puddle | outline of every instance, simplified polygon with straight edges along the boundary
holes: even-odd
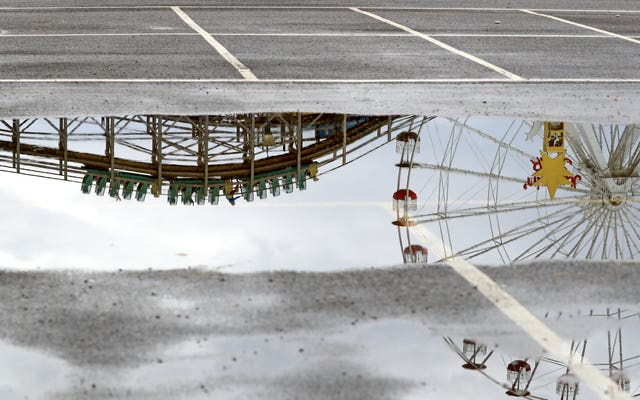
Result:
[[[51,394],[63,389],[68,383],[68,376],[70,369],[67,363],[62,360],[41,353],[33,350],[13,345],[4,341],[0,341],[0,389],[0,399],[28,399],[33,400],[50,398]]]

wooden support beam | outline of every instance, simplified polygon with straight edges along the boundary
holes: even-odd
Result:
[[[152,137],[152,164],[155,164],[157,178],[152,193],[155,197],[159,197],[162,192],[162,186],[163,178],[162,180],[163,146],[163,141],[162,134],[163,122],[160,116],[154,115],[147,118],[147,131]]]
[[[13,166],[16,170],[17,173],[20,173],[20,123],[19,119],[13,119],[12,130],[13,154]]]
[[[68,180],[68,118],[60,118],[59,121],[58,132],[59,130],[59,149],[62,154],[62,158],[60,161],[60,174],[64,176],[64,180]]]
[[[209,141],[209,116],[207,115],[204,120],[204,132],[203,137],[204,143],[203,147],[204,155],[204,185],[202,189],[205,191],[205,196],[208,189],[209,169],[209,147],[208,149]]]
[[[347,132],[347,116],[348,115],[344,114],[342,120],[342,130],[343,136],[342,157],[342,165],[346,164],[346,160]]]
[[[303,133],[302,120],[302,115],[300,111],[298,111],[297,116],[297,134],[296,138],[297,142],[296,148],[297,154],[297,164],[296,162],[297,170],[297,174],[296,179],[299,179],[301,172],[301,159],[302,137]]]
[[[255,155],[254,151],[255,141],[255,114],[251,114],[251,123],[249,135],[249,148],[248,148],[250,160],[250,175],[249,186],[248,190],[253,190],[254,181],[255,173]]]
[[[102,122],[105,134],[105,156],[109,159],[110,165],[110,174],[111,172],[110,181],[113,185],[115,174],[115,117],[104,117]]]

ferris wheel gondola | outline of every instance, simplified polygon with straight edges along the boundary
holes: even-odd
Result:
[[[397,227],[399,243],[402,250],[403,259],[404,263],[424,263],[428,261],[428,250],[421,245],[412,243],[410,229],[408,229],[416,223],[410,218],[410,214],[417,212],[418,197],[416,193],[410,189],[411,179],[411,173],[413,166],[415,155],[420,152],[420,132],[425,124],[433,118],[426,117],[421,119],[420,124],[415,127],[416,131],[411,130],[414,126],[409,126],[410,130],[399,133],[396,138],[396,152],[400,154],[400,161],[398,167],[396,190],[393,194],[393,208],[396,214],[396,219],[392,223]]]

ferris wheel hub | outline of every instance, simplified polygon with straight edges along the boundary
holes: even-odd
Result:
[[[627,199],[625,195],[621,194],[610,194],[608,197],[608,205],[615,208],[618,208],[625,204]]]
[[[618,210],[625,207],[629,197],[629,194],[625,192],[613,192],[605,191],[602,195],[602,203],[607,209],[612,210]]]

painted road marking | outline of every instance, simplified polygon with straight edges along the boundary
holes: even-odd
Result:
[[[433,79],[263,79],[251,81],[246,79],[163,79],[93,78],[48,78],[44,79],[30,78],[23,79],[0,79],[0,83],[251,83],[328,83],[377,84],[383,83],[398,84],[424,83],[445,84],[468,83],[507,83],[523,85],[532,84],[559,83],[579,83],[583,84],[598,83],[640,83],[640,78],[633,79],[567,78],[540,79],[536,78],[517,80],[502,78],[489,78]]]
[[[587,385],[591,387],[602,399],[631,400],[631,396],[617,388],[614,382],[586,359],[582,363],[578,355],[571,355],[570,348],[561,338],[487,275],[469,262],[457,257],[451,257],[445,261],[451,268],[490,301],[497,308],[555,358],[570,366],[571,371]],[[453,254],[451,250],[423,226],[417,225],[410,230],[423,240],[431,252]],[[386,205],[386,210],[396,216],[391,209]],[[440,258],[444,258],[444,254],[439,254]]]
[[[636,44],[640,44],[640,40],[631,38],[631,37],[618,34],[590,26],[578,23],[562,18],[556,17],[551,15],[540,13],[525,9],[521,9],[520,11],[530,14],[540,16],[568,24],[578,27],[590,30],[607,35],[628,41]]]
[[[5,37],[99,37],[103,36],[107,37],[112,36],[178,36],[200,36],[196,33],[166,32],[148,32],[144,33],[53,33],[31,34],[0,34],[0,38]]]
[[[170,8],[188,25],[195,31],[201,35],[222,57],[228,62],[247,80],[254,81],[258,80],[251,70],[242,63],[223,46],[207,32],[197,24],[185,13],[178,7],[176,6]]]
[[[427,35],[390,20],[369,12],[353,7],[351,10],[368,16],[377,20],[405,31],[417,37],[419,37],[431,43],[455,54],[461,56],[492,70],[513,80],[524,80],[524,78],[477,57],[457,49]]]
[[[211,32],[210,36],[229,36],[284,37],[382,37],[398,37],[413,38],[414,35],[407,33],[353,33],[349,32],[341,33],[319,33],[248,33],[244,32],[232,33]],[[0,33],[0,37],[67,37],[134,36],[199,36],[199,33],[191,32],[154,32],[104,33]],[[611,35],[599,34],[494,34],[472,33],[424,33],[432,37],[477,37],[481,38],[485,37],[496,38],[556,38],[615,39]],[[640,36],[628,36],[632,38],[640,38]]]
[[[170,6],[162,5],[114,5],[110,6],[10,6],[0,7],[0,11],[43,10],[49,10],[53,11],[64,10],[143,10],[166,9]],[[235,5],[184,5],[180,8],[187,9],[251,9],[262,10],[267,9],[304,10],[308,9],[331,10],[346,10],[351,8],[348,6],[283,6]],[[515,8],[485,7],[406,7],[384,6],[363,6],[362,9],[370,9],[408,11],[484,11],[514,12]],[[567,12],[590,13],[640,13],[640,10],[610,9],[565,9],[561,8],[557,9],[547,8],[531,8],[528,10],[544,12]]]

